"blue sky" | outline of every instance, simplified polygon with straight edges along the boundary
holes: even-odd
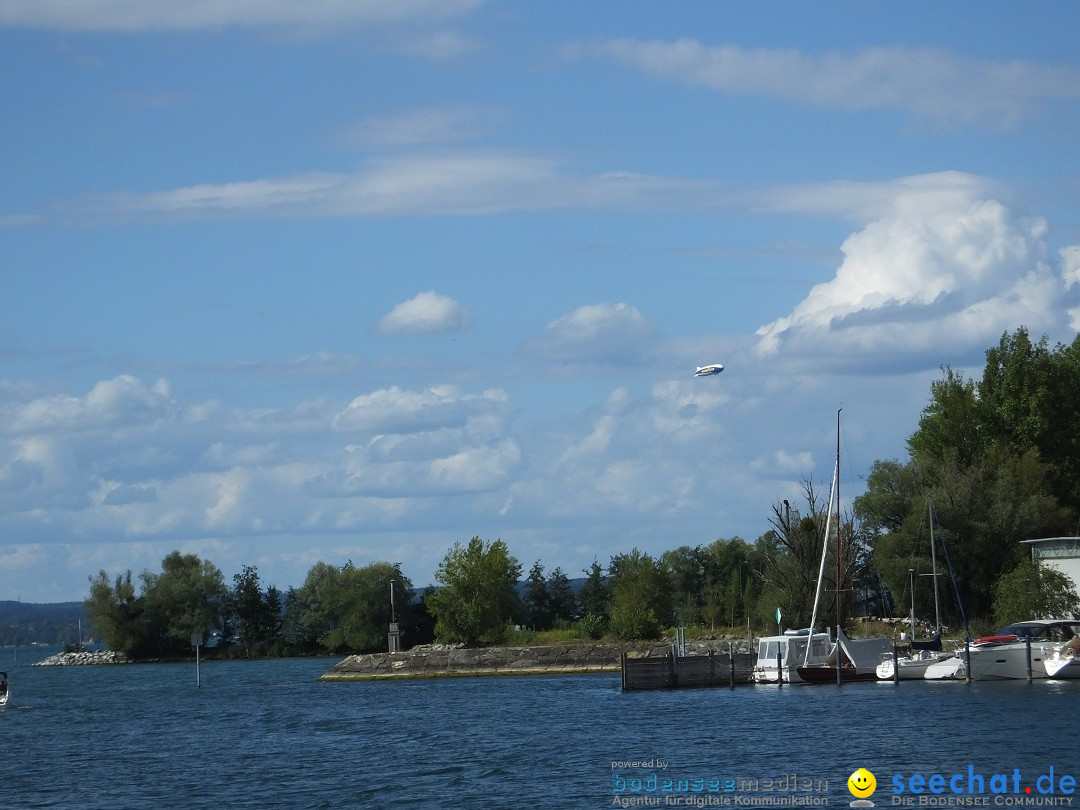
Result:
[[[174,548],[210,559],[230,578],[248,563],[281,589],[300,584],[313,563],[398,561],[417,585],[427,584],[453,541],[502,538],[527,569],[535,559],[570,574],[635,547],[649,552],[765,533],[774,503],[800,504],[806,478],[827,484],[834,467],[836,410],[843,407],[841,495],[848,506],[875,459],[901,458],[942,364],[979,375],[986,349],[1017,327],[1069,343],[1080,325],[1080,59],[1075,48],[1080,12],[1075,3],[765,4],[590,2],[191,0],[0,0],[0,599],[47,602],[84,599],[94,573],[151,570]],[[724,362],[720,376],[695,380],[695,366]]]

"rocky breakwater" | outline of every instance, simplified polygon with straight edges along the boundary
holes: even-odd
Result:
[[[123,652],[109,651],[79,651],[77,652],[61,652],[33,664],[33,666],[70,666],[131,663]]]
[[[320,678],[325,681],[358,681],[504,675],[532,675],[610,673],[620,672],[623,652],[629,657],[666,656],[672,648],[669,641],[619,644],[581,643],[541,646],[467,648],[447,645],[422,645],[403,652],[354,655],[347,657]],[[707,654],[710,644],[693,644],[693,653]],[[727,642],[714,642],[716,650],[727,648]]]

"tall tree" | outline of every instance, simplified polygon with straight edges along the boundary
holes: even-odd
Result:
[[[1013,455],[1021,455],[1029,450],[1037,450],[1040,460],[1048,464],[1049,486],[1061,505],[1074,507],[1068,521],[1073,526],[1080,493],[1080,335],[1067,347],[1060,344],[1051,351],[1046,336],[1033,343],[1025,327],[1021,327],[1012,334],[1004,333],[997,346],[988,350],[983,377],[978,386],[978,394],[988,432],[999,442],[1005,444]]]
[[[982,456],[988,443],[974,381],[965,379],[963,374],[943,366],[943,379],[931,382],[930,401],[924,408],[916,431],[908,440],[909,453],[933,484],[938,465],[950,454],[961,467],[969,466]]]
[[[1003,335],[997,346],[988,350],[983,375],[977,384],[944,366],[942,379],[931,384],[930,399],[922,414],[917,431],[909,438],[910,463],[878,462],[857,508],[873,535],[875,565],[896,594],[908,587],[902,580],[906,567],[928,568],[919,538],[925,537],[927,497],[933,500],[940,522],[942,537],[949,545],[961,596],[970,616],[987,618],[991,615],[993,583],[1022,560],[1021,540],[1071,531],[1075,524],[1080,493],[1080,339],[1050,351],[1045,337],[1036,344],[1022,326],[1015,333]]]
[[[84,603],[87,616],[108,649],[134,654],[145,641],[145,631],[141,620],[143,611],[142,600],[136,597],[131,571],[116,576],[114,584],[103,569],[96,577],[90,577],[90,594]]]
[[[690,547],[686,545],[661,553],[659,561],[671,588],[671,600],[673,604],[675,624],[682,626],[698,625],[701,621],[707,579],[706,574],[706,555],[701,547]]]
[[[767,626],[775,626],[774,612],[779,607],[786,627],[807,627],[811,624],[827,521],[831,518],[835,522],[835,516],[829,516],[829,504],[821,499],[812,477],[803,483],[807,515],[786,503],[773,505],[770,521],[774,528],[764,542],[759,541],[766,556],[762,572],[764,586],[760,606],[763,613],[757,618]],[[832,602],[832,590],[835,586],[834,564],[826,562],[824,588],[829,589],[828,604]],[[832,614],[826,610],[824,614],[819,607],[819,617]],[[835,535],[835,525],[830,528],[830,535]]]
[[[523,601],[526,625],[535,630],[549,630],[553,621],[551,598],[544,572],[544,568],[539,560],[534,563],[526,580]]]
[[[436,636],[446,641],[459,641],[472,646],[483,640],[497,641],[504,637],[508,625],[521,609],[516,587],[522,568],[501,539],[486,543],[475,535],[466,546],[455,543],[438,567],[435,577],[442,587],[427,596],[426,601],[429,610],[436,620]]]
[[[548,576],[547,585],[553,621],[557,626],[566,626],[577,617],[577,601],[568,578],[560,567],[556,567]]]
[[[589,568],[585,570],[586,578],[578,594],[578,598],[583,616],[593,616],[603,624],[606,624],[610,609],[610,590],[608,582],[598,561],[595,558]]]
[[[193,633],[201,633],[218,624],[226,606],[227,591],[222,574],[210,561],[204,561],[194,554],[184,555],[175,550],[162,560],[162,571],[158,574],[146,570],[142,572],[144,602],[153,633],[162,651],[184,649],[190,646],[190,638]]]
[[[649,639],[658,637],[662,630],[673,622],[670,580],[660,563],[647,554],[635,548],[629,554],[615,555],[610,564],[611,588],[611,607],[610,624],[611,632],[620,639]]]
[[[234,585],[230,595],[230,602],[236,623],[236,628],[248,655],[275,640],[280,630],[281,620],[281,602],[279,593],[272,586],[264,591],[261,584],[256,566],[244,565],[241,572],[234,575],[233,579]]]
[[[399,563],[376,562],[360,568],[349,562],[340,568],[319,561],[310,569],[303,585],[289,596],[286,612],[290,636],[308,644],[315,643],[332,652],[385,650],[388,629],[393,609],[398,612],[411,601],[413,588],[408,578],[404,576]],[[391,588],[394,595],[393,606],[391,602]]]

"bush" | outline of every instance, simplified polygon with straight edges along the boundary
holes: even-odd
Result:
[[[605,617],[599,614],[593,613],[588,613],[576,623],[576,628],[586,637],[595,640],[602,638],[607,630],[607,621]]]

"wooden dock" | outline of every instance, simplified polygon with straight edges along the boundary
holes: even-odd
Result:
[[[732,687],[738,684],[748,684],[752,682],[754,660],[750,653],[735,652],[733,659],[730,653],[710,651],[707,655],[696,655],[678,656],[673,651],[664,656],[644,657],[629,657],[623,653],[621,663],[623,691],[688,687]]]

